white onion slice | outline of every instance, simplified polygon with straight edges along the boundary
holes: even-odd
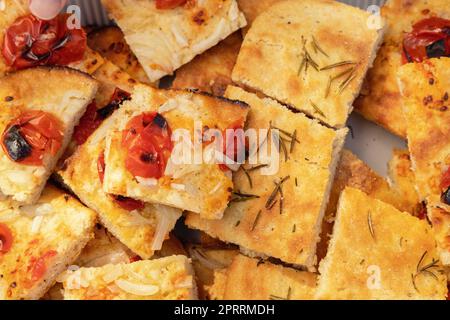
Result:
[[[154,285],[149,285],[137,284],[121,279],[119,279],[115,281],[115,283],[119,288],[126,292],[134,295],[143,296],[149,296],[154,295],[159,292],[159,287]]]
[[[155,205],[155,207],[159,213],[159,219],[158,223],[152,243],[151,248],[153,251],[161,250],[164,241],[166,237],[173,227],[176,221],[181,215],[181,210],[161,205]]]
[[[137,176],[136,175],[136,179],[139,183],[140,184],[146,187],[154,187],[158,185],[158,180],[154,178],[145,178]]]
[[[31,227],[31,233],[34,234],[38,233],[39,231],[44,217],[41,215],[42,216],[37,216],[33,219]]]

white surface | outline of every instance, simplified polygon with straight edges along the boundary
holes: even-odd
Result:
[[[383,176],[387,176],[387,164],[392,156],[392,150],[395,148],[407,149],[407,145],[405,141],[396,136],[391,134],[382,128],[366,120],[359,115],[353,112],[347,124],[353,129],[353,138],[349,132],[345,147],[353,151],[356,155],[370,166],[370,167]]]

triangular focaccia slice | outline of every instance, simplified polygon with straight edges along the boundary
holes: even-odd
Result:
[[[346,188],[341,195],[335,224],[327,255],[321,263],[319,268],[320,274],[316,298],[323,299],[445,299],[447,291],[446,277],[443,271],[435,241],[432,236],[433,231],[427,222],[400,211],[385,203],[371,198],[361,191],[353,188]]]
[[[352,108],[352,104],[358,93],[367,70],[372,63],[382,34],[374,28],[369,28],[368,21],[370,14],[357,8],[334,1],[322,0],[306,0],[298,1],[292,0],[278,3],[272,6],[257,17],[245,37],[232,77],[235,82],[261,92],[277,100],[290,105],[334,127],[343,127]]]
[[[98,86],[96,81],[85,74],[72,69],[64,68],[56,68],[39,67],[31,69],[23,70],[9,75],[3,78],[0,83],[0,99],[1,103],[0,126],[1,141],[0,156],[0,190],[3,196],[23,204],[30,204],[37,200],[56,162],[63,153],[70,140],[75,126],[85,111],[88,104],[94,97]]]
[[[100,221],[107,229],[125,245],[142,258],[150,258],[155,250],[159,250],[164,240],[175,225],[176,221],[181,215],[181,211],[174,209],[132,201],[132,207],[125,206],[130,200],[109,195],[103,191],[99,173],[99,160],[104,155],[105,147],[105,138],[109,129],[113,127],[119,112],[115,112],[111,117],[104,121],[85,143],[79,147],[72,157],[67,160],[62,170],[58,172],[64,182],[80,199],[84,203],[98,213]]]
[[[215,278],[215,283],[209,289],[210,293],[215,299],[222,300],[313,300],[316,287],[316,274],[302,271],[250,258],[243,255],[239,255],[234,258],[232,263],[227,269],[216,271]]]
[[[67,300],[189,300],[196,299],[197,295],[192,269],[189,259],[184,256],[173,256],[154,260],[139,261],[129,264],[108,265],[98,268],[81,268],[75,271],[67,271],[64,276],[64,298]]]
[[[354,105],[356,110],[367,119],[374,122],[401,137],[406,138],[406,124],[401,105],[401,98],[397,83],[397,70],[402,65],[403,45],[403,39],[405,34],[411,31],[414,24],[430,17],[438,17],[450,19],[450,9],[448,0],[435,0],[431,1],[415,0],[403,1],[405,0],[388,0],[385,5],[381,8],[381,17],[386,21],[386,30],[384,40],[375,60],[373,68],[369,70],[360,95],[356,100]]]
[[[0,214],[0,240],[1,245],[0,254],[0,299],[39,299],[54,283],[58,275],[66,269],[68,265],[72,264],[83,248],[93,236],[96,217],[95,212],[85,207],[73,198],[52,187],[47,186],[37,204],[29,206],[25,206],[20,209],[3,209]]]
[[[118,112],[115,126],[111,131],[106,142],[104,192],[111,193],[133,198],[146,202],[157,203],[195,212],[208,219],[220,219],[227,206],[232,190],[231,170],[218,164],[206,154],[210,151],[217,151],[213,143],[202,143],[202,138],[212,128],[224,133],[230,129],[243,128],[249,107],[245,103],[184,91],[158,90],[141,85],[135,87],[131,101],[127,101]],[[160,139],[165,139],[163,150],[158,153],[137,149],[138,155],[129,149],[137,144],[133,143],[128,144],[123,143],[124,132],[129,131],[131,137],[143,126],[151,127],[159,132]],[[166,156],[168,160],[156,160],[166,163],[165,167],[158,168],[158,172],[152,167],[150,172],[152,177],[138,176],[147,173],[147,164],[155,164],[152,158]],[[137,174],[132,171],[137,161],[132,159],[140,159]],[[155,117],[147,124],[146,116]],[[174,140],[172,150],[167,146]]]
[[[29,8],[29,0],[2,0],[3,10],[0,10],[0,47],[4,49],[5,34],[10,26],[14,24],[16,20],[31,15]],[[103,62],[103,58],[97,53],[92,50],[87,46],[81,59],[72,61],[63,65],[91,74],[101,66]],[[33,32],[34,39],[39,38],[39,34],[35,34],[39,29],[37,20],[32,20],[35,22],[29,22],[23,25],[22,28],[18,28],[19,31],[23,33],[28,32]],[[8,65],[2,52],[0,52],[0,77],[4,75],[5,73],[14,71],[16,68]],[[61,42],[53,44],[59,49],[55,49],[56,54],[60,54],[61,49],[70,44],[67,40],[61,39]],[[40,59],[39,55],[29,54],[28,55],[27,61],[35,61]],[[23,35],[18,33],[18,38]],[[28,26],[31,30],[25,30]],[[75,48],[80,44],[76,43]],[[19,38],[17,42],[22,41]],[[65,54],[71,54],[66,51]],[[46,55],[44,59],[49,58]],[[32,31],[30,26],[34,26],[33,27]],[[45,29],[43,26],[41,30]],[[25,49],[23,53],[27,52]]]
[[[236,0],[214,0],[189,2],[185,5],[170,9],[156,9],[155,1],[141,0],[102,0],[103,4],[125,34],[125,38],[146,72],[150,81],[156,81],[166,75],[171,74],[182,65],[190,61],[197,55],[216,45],[220,41],[246,24],[244,16],[239,10]]]
[[[429,59],[422,63],[413,63],[402,66],[399,70],[399,84],[402,97],[403,108],[406,119],[407,126],[408,144],[412,159],[412,164],[416,179],[416,186],[421,200],[427,202],[430,215],[436,206],[444,209],[449,213],[440,215],[439,230],[437,240],[443,251],[442,255],[443,263],[447,265],[450,263],[450,145],[448,141],[450,137],[450,87],[450,58]]]
[[[279,158],[279,169],[263,173],[264,165],[268,163],[262,156],[257,164],[245,164],[234,176],[234,193],[229,208],[225,211],[223,219],[218,221],[208,221],[195,214],[188,214],[186,224],[190,227],[201,230],[224,241],[236,244],[255,255],[276,257],[287,263],[298,264],[313,269],[315,264],[316,247],[319,237],[322,220],[325,210],[337,162],[348,130],[342,129],[336,131],[319,124],[317,120],[312,120],[301,114],[294,114],[283,106],[270,99],[262,99],[237,87],[228,87],[226,97],[247,102],[251,107],[245,129],[266,130],[272,127],[271,131],[258,141],[258,145],[275,145],[277,129],[282,139],[278,158],[274,157],[269,161],[271,164]]]

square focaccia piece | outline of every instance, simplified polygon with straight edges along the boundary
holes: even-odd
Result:
[[[229,202],[233,185],[231,177],[231,170],[218,164],[207,156],[214,144],[202,145],[203,138],[208,130],[213,128],[221,133],[231,129],[243,128],[249,107],[244,103],[186,91],[158,90],[143,85],[136,86],[131,101],[126,102],[118,112],[116,125],[110,132],[106,142],[104,192],[129,197],[147,202],[161,204],[195,212],[208,219],[220,219]],[[140,129],[143,133],[137,139],[141,139],[150,130],[152,136],[164,142],[157,145],[148,143],[141,148],[141,143],[133,142],[134,137],[139,134]],[[151,151],[156,145],[158,152]],[[148,128],[142,131],[141,126]],[[126,142],[129,137],[132,143]]]
[[[371,198],[361,191],[350,187],[344,190],[339,201],[338,210],[332,236],[327,255],[321,263],[319,269],[320,273],[316,298],[322,299],[445,299],[447,291],[446,277],[439,259],[439,255],[433,235],[433,231],[427,222],[400,211],[389,205],[379,200]]]
[[[72,136],[73,130],[97,91],[98,85],[96,81],[85,74],[72,69],[38,67],[13,73],[3,78],[0,83],[0,132],[2,136],[0,152],[0,191],[3,196],[21,204],[31,204],[37,200],[58,159],[62,155]]]
[[[184,64],[190,61],[197,55],[212,47],[232,33],[246,24],[245,18],[239,10],[236,0],[189,1],[185,4],[174,8],[162,8],[157,0],[102,0],[103,4],[125,34],[125,39],[139,60],[150,81],[156,81],[166,75],[170,74]]]
[[[73,198],[52,187],[47,186],[38,202],[34,205],[25,206],[20,209],[9,208],[7,203],[2,203],[3,208],[0,214],[0,299],[39,299],[55,282],[58,275],[74,262],[83,248],[93,237],[96,218],[95,212],[85,207]]]
[[[283,103],[288,104],[334,127],[343,127],[352,108],[352,103],[358,94],[367,70],[372,63],[381,38],[381,32],[375,28],[369,28],[368,21],[370,14],[357,8],[334,1],[324,0],[306,0],[298,1],[292,0],[278,3],[272,6],[257,17],[246,35],[232,75],[233,81],[261,92]]]
[[[227,269],[216,271],[214,285],[208,289],[216,300],[310,300],[314,299],[317,278],[316,274],[282,266],[247,257],[243,255],[239,255],[234,258],[232,263]]]
[[[0,10],[0,47],[10,49],[0,54],[0,77],[6,73],[21,69],[38,65],[64,65],[91,74],[101,66],[103,62],[103,57],[86,46],[86,36],[83,30],[79,29],[67,29],[71,37],[58,39],[53,45],[53,47],[59,47],[48,55],[42,55],[42,48],[48,47],[48,43],[43,44],[39,38],[52,39],[54,27],[57,23],[61,28],[65,22],[72,23],[72,17],[61,15],[49,21],[40,20],[32,15],[29,9],[29,0],[2,0],[0,6],[4,6],[4,10]],[[19,38],[28,33],[33,40],[31,50],[27,50],[30,43],[25,43]],[[21,57],[16,53],[21,52]],[[81,49],[84,45],[84,53]],[[4,53],[8,51],[8,56]],[[83,36],[85,40],[81,40]],[[58,50],[57,54],[54,53]]]
[[[428,59],[421,63],[406,64],[399,69],[398,76],[399,84],[402,97],[403,109],[406,119],[408,142],[418,193],[421,201],[426,201],[430,207],[441,207],[450,213],[450,142],[448,143],[450,136],[450,58]],[[450,235],[439,232],[436,239],[444,248],[448,248],[446,244]],[[442,224],[450,225],[450,214],[441,216]],[[445,258],[444,264],[450,264],[449,251],[442,253]]]
[[[431,1],[415,0],[403,1],[405,0],[388,0],[385,5],[381,8],[381,17],[385,20],[386,26],[386,30],[384,40],[376,58],[373,67],[369,70],[360,95],[355,102],[355,110],[365,117],[397,135],[406,138],[406,123],[404,119],[401,104],[401,98],[397,83],[397,70],[402,65],[405,58],[404,53],[403,41],[406,34],[412,31],[415,24],[425,19],[430,19],[431,25],[436,17],[450,19],[450,8],[447,0],[435,0]]]
[[[102,186],[102,175],[104,164],[105,139],[108,131],[114,126],[118,112],[115,112],[110,118],[106,119],[84,144],[80,146],[70,158],[66,160],[62,168],[58,173],[62,178],[63,183],[84,203],[98,213],[100,222],[118,239],[136,254],[145,259],[151,258],[155,250],[159,250],[181,214],[181,210],[155,205],[147,204],[131,199],[104,192]]]
[[[179,255],[153,260],[148,260],[140,261],[129,264],[108,265],[97,268],[81,268],[75,271],[68,271],[63,275],[64,295],[64,300],[189,300],[196,299],[197,295],[192,269],[189,259],[184,256]]]
[[[262,138],[256,144],[261,146],[258,158],[255,164],[246,163],[234,176],[234,193],[229,207],[226,211],[222,220],[216,221],[209,221],[194,214],[188,214],[186,221],[187,225],[193,228],[202,230],[212,236],[238,245],[253,255],[264,257],[271,256],[288,263],[300,265],[313,269],[316,255],[316,247],[336,165],[347,133],[347,129],[333,130],[319,124],[317,120],[312,120],[299,113],[295,114],[271,99],[262,99],[237,87],[228,87],[226,97],[247,102],[251,107],[246,128],[256,130]],[[265,159],[263,145],[270,149],[270,159]]]

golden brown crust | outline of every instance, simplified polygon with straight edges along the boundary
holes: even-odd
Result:
[[[136,86],[131,101],[125,103],[118,113],[117,121],[114,128],[109,134],[106,145],[105,158],[106,167],[104,185],[104,190],[109,193],[116,194],[138,199],[147,202],[157,203],[195,212],[208,219],[220,219],[227,206],[232,191],[232,181],[216,163],[208,163],[204,161],[196,165],[192,159],[191,163],[171,164],[177,161],[168,159],[169,164],[174,171],[157,180],[157,185],[148,187],[138,181],[125,167],[125,157],[126,153],[121,143],[122,131],[130,119],[144,112],[158,111],[162,105],[175,105],[173,109],[161,112],[173,132],[179,129],[189,134],[187,138],[191,143],[198,134],[198,130],[205,128],[214,128],[222,131],[236,126],[243,127],[247,116],[248,106],[244,104],[222,98],[216,98],[207,94],[201,94],[179,90],[156,90],[145,85]],[[177,150],[175,146],[171,156],[177,157]],[[197,123],[201,123],[201,128],[196,127]],[[177,189],[173,185],[183,187]],[[177,171],[182,173],[178,176]],[[183,143],[181,139],[178,144]]]
[[[261,92],[284,103],[288,104],[334,127],[344,126],[354,100],[360,89],[364,77],[375,56],[382,33],[367,26],[369,13],[336,1],[320,0],[296,0],[277,3],[257,17],[245,38],[232,77],[235,82]],[[356,63],[326,68],[340,62],[349,61]],[[329,85],[330,78],[341,75]],[[316,62],[318,71],[313,69]]]
[[[15,201],[28,204],[36,201],[57,161],[62,155],[70,140],[73,130],[95,94],[98,87],[97,82],[88,75],[75,70],[63,67],[35,67],[37,68],[23,70],[12,73],[2,79],[0,85],[0,111],[0,130],[2,134],[8,124],[26,110],[40,110],[51,113],[59,119],[63,125],[64,140],[61,147],[55,156],[50,156],[44,160],[44,166],[27,166],[10,160],[2,147],[0,151],[0,177],[1,181],[0,188],[2,193]]]
[[[88,43],[89,47],[98,52],[104,57],[116,65],[136,80],[142,83],[151,84],[144,70],[138,61],[136,57],[129,47],[124,38],[124,36],[120,28],[113,26],[105,27],[93,31],[88,34]]]
[[[326,257],[321,263],[319,270],[321,275],[319,279],[316,298],[321,299],[445,299],[447,288],[446,278],[440,263],[436,243],[432,236],[433,232],[427,222],[400,211],[389,205],[378,200],[371,198],[361,191],[353,188],[346,188],[340,197],[337,217],[329,249]],[[431,267],[424,268],[431,263]]]
[[[215,297],[221,300],[313,300],[316,287],[316,274],[307,272],[300,271],[256,259],[252,259],[242,255],[237,255],[230,266],[223,272],[216,277],[212,290]]]
[[[271,124],[292,134],[297,129],[297,141],[286,162],[282,152],[279,156],[279,170],[265,175],[259,170],[250,171],[252,185],[249,184],[249,179],[243,170],[238,171],[234,177],[235,190],[245,194],[255,195],[259,197],[248,201],[232,203],[220,221],[208,221],[190,213],[186,220],[187,225],[205,232],[224,241],[234,243],[259,255],[273,256],[289,263],[301,264],[312,268],[314,264],[316,244],[319,235],[323,212],[327,201],[329,188],[332,182],[335,166],[347,130],[335,131],[320,125],[316,120],[312,120],[300,114],[293,114],[285,107],[269,99],[260,99],[255,95],[244,91],[236,87],[229,87],[226,93],[227,97],[247,102],[251,107],[246,128],[259,129],[268,129]],[[283,202],[281,210],[279,201],[272,206],[266,205],[274,189],[274,183],[286,178],[283,184]],[[245,164],[247,171],[257,164]]]
[[[81,268],[73,272],[69,271],[64,275],[64,298],[67,300],[187,300],[196,298],[195,285],[189,259],[184,256],[174,256],[153,260],[140,261],[129,264],[108,265],[98,268]]]
[[[377,57],[372,68],[368,72],[360,97],[355,102],[355,106],[356,110],[369,120],[373,121],[395,134],[401,137],[406,137],[406,127],[401,106],[401,99],[396,80],[396,74],[398,69],[402,63],[402,38],[404,33],[410,31],[414,23],[426,18],[433,16],[437,16],[448,19],[450,16],[450,11],[446,0],[436,0],[432,1],[412,0],[407,1],[401,0],[389,0],[381,11],[382,16],[386,21],[387,25],[384,42],[380,49]]]
[[[33,206],[27,206],[20,209],[12,209],[2,210],[0,217],[0,222],[6,225],[11,231],[14,238],[10,252],[0,254],[0,299],[39,299],[54,283],[58,275],[77,258],[83,248],[92,237],[96,218],[95,212],[85,207],[72,197],[48,185],[38,203]],[[41,268],[35,264],[45,264],[44,273],[40,274]]]
[[[238,0],[239,7],[245,15],[247,22],[247,26],[241,29],[243,36],[247,33],[253,22],[259,15],[265,11],[274,4],[284,0]]]
[[[228,85],[232,84],[231,76],[232,70],[236,62],[240,47],[242,43],[242,38],[239,32],[236,32],[211,49],[193,59],[193,60],[176,71],[176,77],[172,85],[174,89],[192,88],[207,92],[217,96],[223,96]]]
[[[192,60],[195,56],[204,52],[246,24],[244,16],[239,10],[236,0],[212,0],[200,2],[196,1],[170,10],[157,10],[154,1],[140,0],[103,0],[102,2],[107,10],[117,23],[125,35],[126,40],[144,68],[150,81],[156,81],[166,75],[172,74],[174,70]]]

